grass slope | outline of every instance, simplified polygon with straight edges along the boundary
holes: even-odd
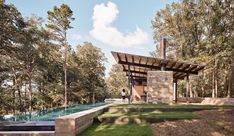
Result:
[[[84,133],[79,134],[79,136],[152,136],[153,134],[152,130],[149,124],[132,124],[124,125],[106,124],[93,124],[93,125],[83,132]]]

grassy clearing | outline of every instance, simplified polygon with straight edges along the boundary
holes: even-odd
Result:
[[[124,125],[106,124],[95,124],[93,125],[82,133],[78,135],[81,136],[152,136],[153,134],[152,130],[149,124],[132,124]]]
[[[179,104],[181,105],[177,104],[172,105],[164,104],[125,104],[121,105],[114,105],[110,107],[119,108],[139,108],[137,109],[142,108],[150,108],[167,109],[234,109],[234,106],[224,105],[185,105]]]
[[[111,113],[107,113],[103,114],[97,118],[103,118],[122,117],[134,118],[137,117],[146,118],[150,118],[167,119],[188,119],[199,118],[191,112],[165,112],[161,113],[147,112],[134,112],[130,113],[114,113],[116,114]]]

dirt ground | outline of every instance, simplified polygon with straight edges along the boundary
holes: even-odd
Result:
[[[230,110],[231,109],[227,110],[208,110],[196,112],[193,112],[201,119],[185,120],[171,121],[158,123],[152,124],[152,127],[154,132],[154,136],[234,136],[234,109]]]

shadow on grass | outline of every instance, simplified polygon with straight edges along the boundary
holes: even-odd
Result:
[[[153,133],[149,124],[137,124],[119,125],[107,123],[97,124],[98,123],[94,124],[89,128],[82,133],[78,135],[81,136],[152,136],[153,134]]]

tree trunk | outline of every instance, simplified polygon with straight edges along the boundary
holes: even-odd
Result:
[[[203,84],[201,88],[202,92],[202,99],[204,96],[204,88]]]
[[[188,104],[189,102],[188,96],[189,94],[189,76],[187,74],[186,79],[186,100]]]
[[[21,113],[23,110],[22,100],[21,96],[21,92],[18,84],[17,81],[16,73],[14,67],[12,67],[13,81],[14,88],[15,86],[18,92],[19,102],[19,106],[20,108],[19,109]]]
[[[95,93],[93,91],[92,98],[92,103],[95,104]]]
[[[67,52],[68,48],[67,50],[68,46],[67,48],[66,36],[66,32],[65,31],[65,35],[64,48],[64,106],[67,106]]]
[[[232,75],[233,77],[232,73],[233,71],[232,70],[228,73],[230,73],[228,77],[228,80],[227,84],[228,82],[227,91],[227,97],[230,98],[232,94],[231,95],[232,89],[232,79],[233,81],[232,77],[233,79]]]
[[[189,88],[190,98],[195,97],[193,95],[192,84],[189,84]]]
[[[13,88],[12,96],[13,98],[12,102],[13,110],[14,115],[16,113],[15,110],[16,112],[15,107],[15,89]],[[13,84],[14,84],[14,83],[13,82]]]
[[[213,68],[212,75],[213,78],[212,79],[212,98],[215,98],[215,73]]]
[[[215,96],[217,99],[218,95],[218,84],[217,71],[215,69]]]
[[[12,102],[13,110],[14,115],[15,113],[15,90],[16,82],[16,78],[14,70],[14,69],[12,66],[12,70],[13,78],[12,76],[13,84],[12,96],[13,98]]]
[[[217,67],[216,62],[216,58],[215,61],[213,62],[215,62],[213,70],[213,82],[212,80],[213,84],[212,94],[212,98],[217,98],[218,88],[217,82],[217,78],[216,65]]]
[[[29,98],[30,102],[29,109],[31,113],[32,110],[32,84],[31,79],[32,81],[31,73],[28,75],[30,75],[29,78]]]

